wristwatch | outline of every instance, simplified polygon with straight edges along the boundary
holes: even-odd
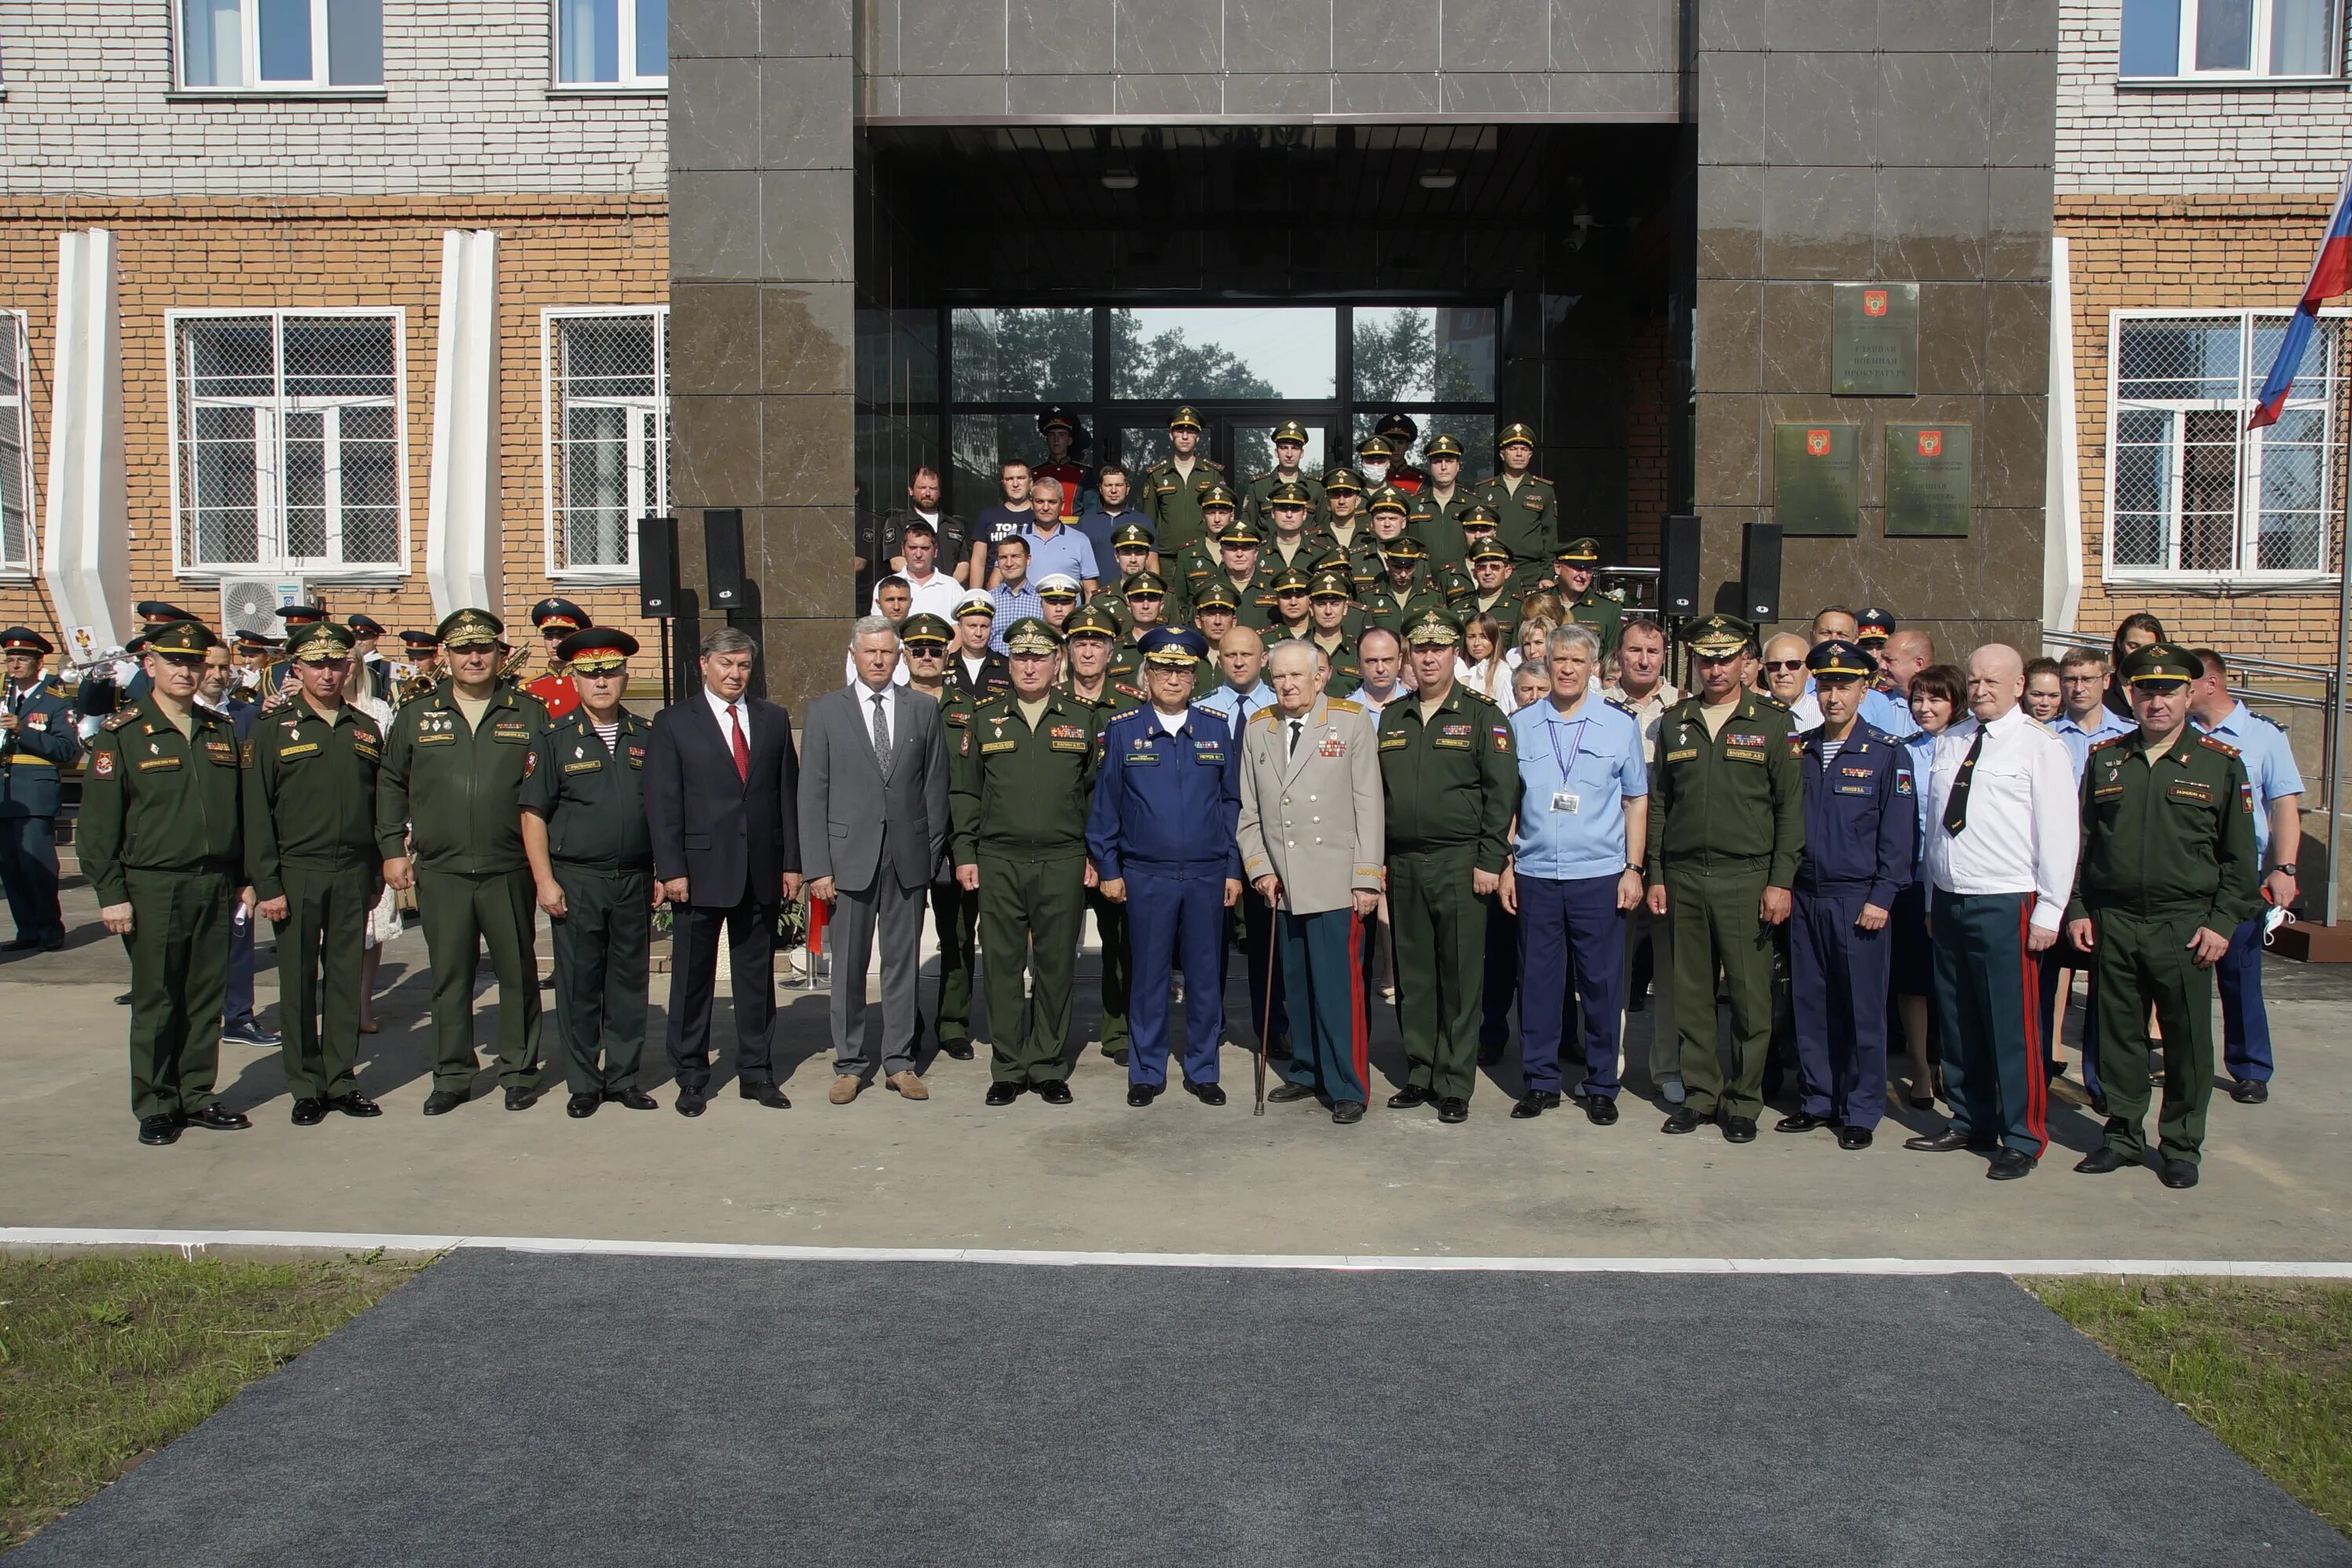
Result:
[[[2298,878],[2298,871],[2296,864],[2292,862],[2280,862],[2272,868],[2273,871],[2284,873],[2291,878]]]

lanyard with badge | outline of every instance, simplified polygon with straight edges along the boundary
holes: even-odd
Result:
[[[1580,813],[1580,795],[1566,787],[1570,782],[1572,769],[1580,753],[1583,729],[1591,721],[1580,718],[1571,726],[1576,731],[1574,742],[1565,761],[1561,761],[1557,731],[1563,726],[1548,719],[1545,727],[1555,762],[1560,771],[1562,787],[1553,793],[1550,809],[1556,813],[1573,815]]]

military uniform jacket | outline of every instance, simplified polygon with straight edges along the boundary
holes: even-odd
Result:
[[[1311,477],[1302,468],[1286,482],[1277,470],[1268,470],[1252,477],[1243,495],[1240,517],[1255,524],[1261,532],[1270,536],[1273,529],[1270,500],[1272,490],[1282,482],[1297,483],[1311,497],[1306,527],[1311,531],[1321,524],[1328,513],[1328,495],[1320,480]]]
[[[1141,510],[1151,520],[1162,561],[1203,536],[1199,499],[1213,486],[1225,482],[1222,467],[1196,452],[1189,476],[1179,471],[1172,458],[1155,464],[1144,472],[1137,499]]]
[[[1391,851],[1413,852],[1475,845],[1476,868],[1500,874],[1508,855],[1508,830],[1517,805],[1519,781],[1507,719],[1494,703],[1456,683],[1425,724],[1416,695],[1401,691],[1379,717],[1377,752],[1382,776],[1386,843]]]
[[[11,688],[0,700],[19,720],[17,729],[0,739],[0,816],[55,817],[59,808],[59,771],[81,760],[82,751],[73,702],[55,679],[46,679],[20,696]]]
[[[1288,554],[1283,553],[1279,539],[1269,531],[1258,560],[1258,573],[1269,578],[1278,576],[1286,570],[1296,569],[1312,574],[1322,568],[1326,562],[1336,559],[1339,564],[1345,565],[1344,560],[1327,541],[1321,539],[1311,530],[1299,536],[1295,547]]]
[[[242,867],[242,774],[236,734],[228,718],[201,706],[194,707],[187,737],[162,715],[151,691],[109,720],[93,738],[75,837],[80,861],[102,906],[129,902],[127,870],[237,873]]]
[[[1172,734],[1164,729],[1154,708],[1137,708],[1111,718],[1101,731],[1102,756],[1087,819],[1087,845],[1100,879],[1122,879],[1132,867],[1218,872],[1238,880],[1242,868],[1235,845],[1235,826],[1239,809],[1239,750],[1223,716],[1196,705],[1189,708],[1182,723]]]
[[[2256,806],[2241,756],[2230,744],[2187,730],[2150,764],[2144,757],[2142,731],[2104,740],[2090,751],[2081,788],[2082,847],[2068,919],[2083,919],[2112,908],[2139,914],[2195,913],[2204,928],[2226,935],[2262,909],[2252,816]]]
[[[1432,567],[1464,568],[1468,546],[1458,519],[1479,500],[1473,487],[1457,483],[1451,497],[1442,502],[1433,494],[1433,487],[1424,484],[1414,493],[1407,528],[1424,543]]]
[[[244,819],[247,878],[261,900],[283,896],[282,868],[289,864],[312,869],[377,868],[380,863],[375,829],[376,790],[385,735],[373,718],[347,703],[340,705],[331,720],[322,717],[305,697],[299,697],[256,720],[244,744]]]
[[[1623,611],[1620,603],[1589,588],[1583,595],[1573,600],[1563,600],[1565,611],[1570,619],[1591,629],[1600,637],[1603,658],[1614,653],[1621,635]]]
[[[538,736],[526,758],[517,804],[546,820],[551,860],[604,870],[651,872],[653,861],[648,819],[644,802],[643,773],[652,724],[624,708],[620,709],[614,747],[608,749],[583,710],[576,710]]]
[[[1351,622],[1343,631],[1342,640],[1337,648],[1326,647],[1318,638],[1308,638],[1325,656],[1330,666],[1330,674],[1323,689],[1326,697],[1343,700],[1363,684],[1360,664],[1355,651],[1362,629],[1361,626]]]
[[[554,666],[540,677],[523,685],[522,689],[539,700],[551,719],[561,719],[579,706],[578,691],[565,667]]]
[[[1835,888],[1866,887],[1866,903],[1891,910],[1895,892],[1912,881],[1917,835],[1916,789],[1906,748],[1898,738],[1858,721],[1833,761],[1823,763],[1821,727],[1798,734],[1804,800],[1804,843],[1793,888],[1811,894]]]
[[[385,859],[411,854],[431,870],[478,876],[514,871],[527,866],[520,834],[519,793],[532,746],[550,721],[539,700],[509,685],[495,689],[478,731],[470,730],[447,681],[397,713],[378,778],[376,816],[379,849]]]
[[[1447,610],[1445,596],[1424,581],[1419,581],[1402,592],[1386,584],[1370,588],[1364,595],[1364,617],[1369,626],[1402,637],[1404,626],[1429,609]]]
[[[992,696],[978,703],[953,739],[950,762],[950,854],[955,865],[973,864],[983,852],[1022,858],[1052,859],[1084,854],[1085,826],[1098,762],[1103,716],[1099,710],[1056,691],[1049,691],[1035,730],[1024,720],[1012,692]]]
[[[1530,473],[1522,478],[1515,492],[1499,474],[1479,482],[1475,498],[1488,506],[1498,518],[1497,538],[1521,564],[1549,562],[1558,541],[1559,501],[1551,482]]]
[[[1482,602],[1482,596],[1474,592],[1451,606],[1457,617],[1465,623],[1475,615],[1490,616],[1498,625],[1499,651],[1507,651],[1515,647],[1517,630],[1522,619],[1522,602],[1512,594],[1507,583],[1496,594],[1491,604]]]
[[[1717,737],[1709,739],[1698,696],[1689,698],[1665,711],[1660,721],[1650,793],[1647,847],[1648,886],[1663,886],[1666,863],[1732,857],[1768,860],[1767,886],[1791,889],[1804,842],[1804,804],[1796,734],[1789,710],[1769,700],[1744,690]]]
[[[1276,708],[1262,709],[1245,726],[1242,742],[1242,806],[1236,827],[1244,880],[1275,874],[1282,883],[1281,906],[1293,914],[1310,914],[1349,908],[1354,890],[1381,891],[1385,882],[1385,824],[1382,783],[1374,727],[1360,704],[1325,699],[1307,714],[1296,753],[1290,751],[1288,723]]]
[[[947,660],[946,680],[950,693],[961,693],[973,703],[989,695],[1009,689],[1010,685],[1009,668],[1003,656],[993,652],[984,655],[977,678],[968,672],[963,654],[959,648],[951,647]]]
[[[1112,717],[1137,708],[1148,700],[1147,695],[1139,687],[1113,677],[1107,669],[1101,694],[1094,699],[1087,698],[1076,691],[1070,676],[1066,674],[1056,683],[1055,690],[1068,700],[1096,709],[1102,716],[1102,723],[1107,724]],[[950,740],[949,749],[951,752],[955,745]]]

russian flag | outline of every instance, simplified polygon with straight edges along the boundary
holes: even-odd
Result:
[[[2326,300],[2352,292],[2352,175],[2347,175],[2307,279],[2306,284],[2248,423],[2249,430],[2269,426],[2278,420],[2316,325],[2319,309]]]

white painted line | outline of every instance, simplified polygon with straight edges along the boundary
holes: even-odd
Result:
[[[2179,1259],[1618,1257],[1469,1257],[1393,1255],[1301,1255],[806,1246],[425,1234],[16,1226],[0,1228],[0,1247],[132,1247],[173,1248],[190,1254],[215,1247],[277,1247],[322,1251],[430,1254],[469,1249],[567,1255],[814,1262],[962,1263],[1040,1267],[1098,1267],[1346,1271],[1917,1276],[1995,1275],[2131,1275],[2352,1279],[2352,1261]]]

